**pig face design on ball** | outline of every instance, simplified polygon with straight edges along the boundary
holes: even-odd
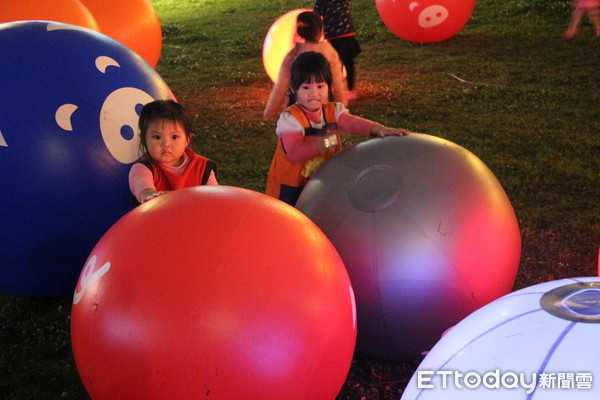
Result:
[[[376,6],[383,21],[390,30],[400,37],[408,41],[425,43],[442,41],[451,37],[460,31],[469,19],[475,4],[475,0],[376,0]]]

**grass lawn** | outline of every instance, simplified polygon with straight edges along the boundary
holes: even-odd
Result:
[[[353,0],[353,13],[363,51],[357,60],[359,98],[349,108],[355,114],[387,124],[442,137],[461,145],[479,157],[494,173],[509,196],[519,221],[523,245],[521,265],[514,289],[560,278],[598,275],[598,256],[600,237],[600,38],[596,38],[588,21],[584,19],[581,34],[570,40],[562,38],[569,19],[568,0],[479,0],[466,27],[450,40],[431,44],[411,44],[395,36],[381,23],[373,0]],[[219,162],[219,183],[263,191],[275,144],[274,121],[263,121],[262,112],[272,85],[261,63],[262,42],[271,23],[286,11],[313,6],[310,0],[152,0],[161,19],[164,34],[163,51],[157,70],[190,113],[195,133],[194,146],[200,153]],[[88,399],[77,374],[70,349],[69,328],[70,298],[42,299],[0,294],[0,400]],[[357,355],[347,380],[338,398],[355,400],[398,399],[417,364],[411,363],[392,363]]]

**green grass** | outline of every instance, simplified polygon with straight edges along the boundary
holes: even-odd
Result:
[[[353,113],[394,126],[443,137],[465,147],[483,160],[503,184],[520,222],[523,245],[522,259],[515,289],[550,280],[576,276],[596,276],[600,226],[600,41],[585,20],[580,35],[569,41],[562,38],[569,19],[568,0],[479,0],[468,26],[449,41],[431,44],[412,44],[395,37],[381,22],[372,0],[354,0],[354,14],[363,51],[357,60],[359,98],[350,108]],[[220,183],[262,191],[274,149],[274,122],[262,120],[262,111],[272,85],[262,67],[261,52],[263,39],[272,21],[290,9],[313,6],[310,0],[154,0],[164,31],[163,54],[157,70],[191,114],[196,135],[193,143],[199,152],[219,162]],[[0,398],[5,400],[88,399],[78,377],[70,351],[69,330],[70,299],[36,299],[0,294]],[[339,399],[397,399],[416,365],[357,358]]]

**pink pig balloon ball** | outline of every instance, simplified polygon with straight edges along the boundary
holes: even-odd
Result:
[[[383,22],[392,32],[401,38],[410,42],[423,43],[439,42],[450,38],[463,29],[472,14],[476,0],[376,0],[376,7]]]

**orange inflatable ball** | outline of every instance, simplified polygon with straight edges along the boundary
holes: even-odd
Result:
[[[294,46],[294,40],[296,32],[296,22],[298,14],[307,11],[311,11],[311,9],[297,9],[288,12],[280,17],[273,23],[268,31],[264,41],[262,55],[264,68],[270,78],[273,82],[277,81],[279,70],[285,56]]]
[[[145,59],[151,66],[156,67],[159,60],[162,48],[162,31],[159,18],[150,0],[81,0],[94,16],[102,33],[124,44]]]
[[[91,12],[78,0],[55,0],[51,1],[45,0],[0,0],[0,23],[25,20],[42,20],[62,22],[81,26],[99,31],[97,22]]]
[[[351,364],[356,338],[354,296],[346,270],[334,246],[311,221],[297,210],[271,197],[244,189],[222,186],[201,186],[173,191],[143,204],[124,216],[108,230],[92,250],[81,274],[73,297],[71,336],[74,358],[82,381],[92,400],[239,399],[334,400],[342,387]]]

